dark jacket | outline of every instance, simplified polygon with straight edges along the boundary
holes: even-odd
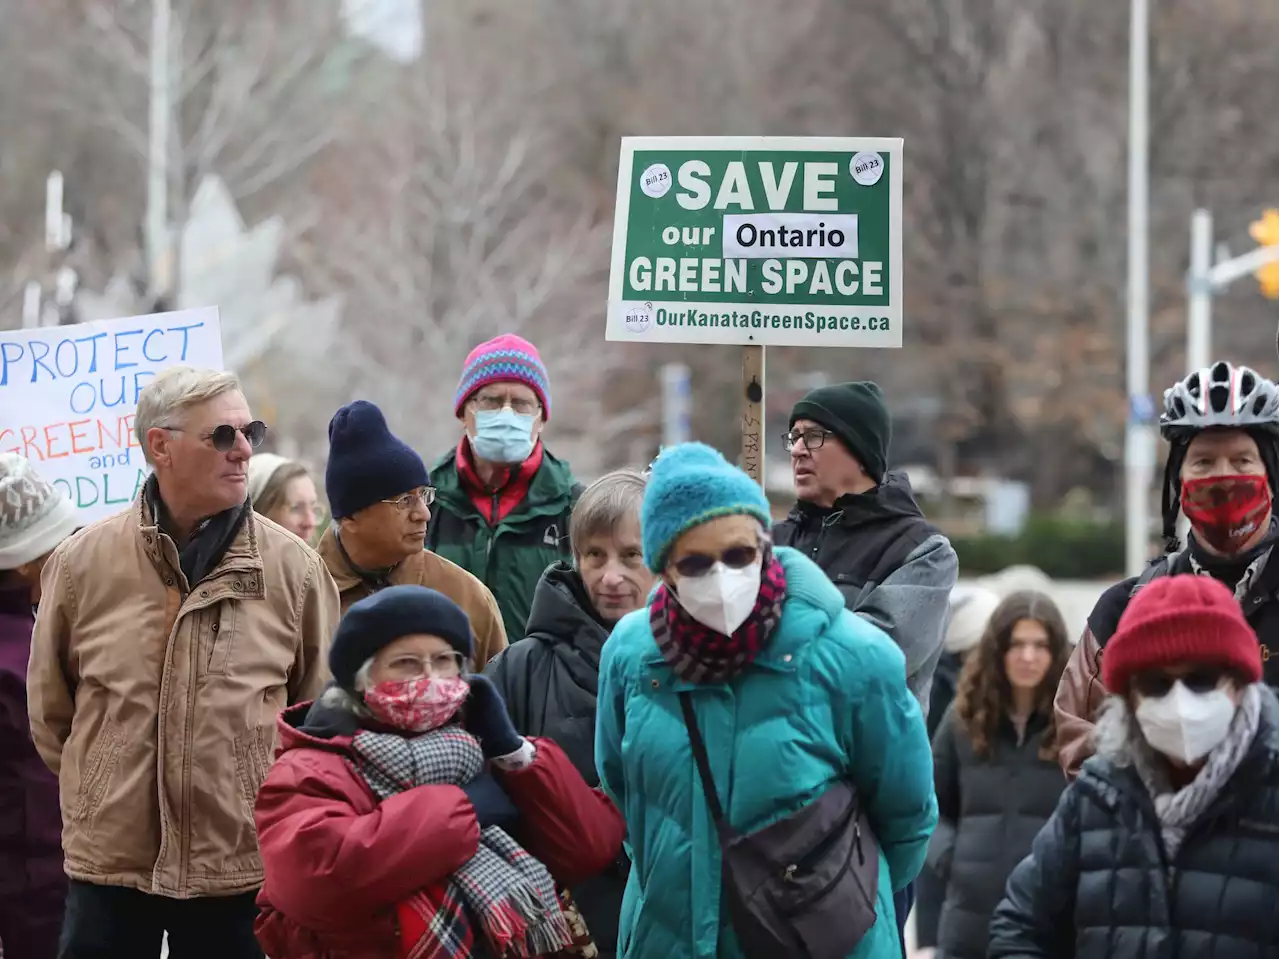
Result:
[[[1277,924],[1280,849],[1277,842],[1277,706],[1275,694],[1264,691],[1259,729],[1248,752],[1224,788],[1191,828],[1172,863],[1168,861],[1151,797],[1133,766],[1117,766],[1102,757],[1092,757],[1063,795],[1054,816],[1034,841],[1032,853],[1014,872],[990,925],[989,957],[1105,959],[1259,959],[1276,956],[1280,946]]]
[[[915,501],[905,472],[889,472],[880,486],[868,493],[843,495],[830,510],[799,502],[773,530],[775,544],[798,548],[824,571],[845,597],[846,607],[885,631],[905,653],[908,685],[924,711],[928,710],[932,677],[943,648],[950,592],[958,576],[958,559],[947,538],[925,520]]]
[[[432,466],[431,476],[438,493],[426,537],[426,548],[469,571],[491,590],[500,607],[508,640],[524,635],[537,582],[549,564],[570,558],[568,527],[570,513],[582,488],[572,477],[569,465],[544,450],[542,461],[521,504],[494,526],[487,521],[472,502],[459,477],[455,449]]]
[[[526,637],[503,651],[485,670],[499,688],[517,730],[525,736],[548,738],[558,743],[589,785],[599,785],[594,746],[600,655],[611,628],[597,618],[579,574],[566,563],[550,565],[539,582],[533,600]],[[603,959],[611,959],[615,955],[619,914],[626,882],[625,857],[621,857],[609,871],[578,885],[572,890]]]
[[[1094,719],[1106,693],[1101,680],[1102,654],[1132,596],[1146,583],[1159,576],[1194,573],[1191,557],[1194,548],[1199,565],[1234,590],[1246,571],[1248,557],[1233,564],[1201,554],[1194,543],[1179,553],[1156,560],[1140,577],[1131,577],[1105,590],[1090,615],[1082,638],[1073,650],[1063,674],[1055,701],[1060,764],[1068,777],[1075,777],[1084,761],[1093,754],[1092,737]],[[1256,549],[1268,551],[1267,558],[1254,575],[1241,600],[1245,616],[1256,633],[1262,653],[1264,682],[1275,690],[1280,676],[1277,641],[1280,630],[1280,563],[1273,520],[1272,535]]]
[[[929,863],[946,884],[946,896],[937,933],[938,956],[948,959],[983,959],[987,954],[989,916],[1002,898],[1009,874],[1030,851],[1034,837],[1052,815],[1066,783],[1056,762],[1038,757],[1049,722],[1045,715],[1033,715],[1020,742],[1014,724],[1006,718],[999,726],[990,759],[977,756],[970,735],[959,721],[953,705],[944,715],[933,743],[935,786],[941,819],[930,842]]]
[[[38,755],[31,737],[27,707],[26,678],[34,620],[28,587],[0,590],[0,941],[8,944],[10,957],[55,955],[67,886],[63,865],[58,780]]]
[[[938,928],[946,890],[945,884],[930,865],[926,865],[916,880],[914,913],[915,919],[916,943],[919,948],[929,948],[938,946]],[[960,670],[963,665],[962,653],[944,651],[938,662],[931,687],[926,728],[932,741],[942,720],[955,697]]]

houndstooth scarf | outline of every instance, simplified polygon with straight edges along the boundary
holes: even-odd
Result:
[[[1261,695],[1257,685],[1247,688],[1229,728],[1226,738],[1210,752],[1194,780],[1175,792],[1161,763],[1155,763],[1149,749],[1135,749],[1134,764],[1137,772],[1152,797],[1169,861],[1174,860],[1185,838],[1187,832],[1222,792],[1246,755],[1258,731],[1261,712]]]
[[[409,903],[410,914],[401,909],[402,928],[407,920],[420,934],[406,955],[411,959],[461,959],[471,955],[472,925],[467,913],[477,921],[496,956],[543,956],[570,945],[570,932],[559,905],[553,879],[545,868],[499,827],[484,828],[476,855],[451,875],[443,889],[425,890]],[[395,734],[361,731],[353,737],[354,766],[380,801],[420,785],[467,784],[484,770],[484,757],[476,739],[460,727],[452,724],[411,738]]]
[[[786,590],[786,575],[781,563],[770,550],[764,558],[760,588],[754,608],[745,622],[730,636],[726,636],[696,621],[663,584],[657,590],[650,608],[650,625],[656,643],[665,660],[680,679],[695,683],[718,683],[730,680],[745,668],[764,647],[780,618]]]

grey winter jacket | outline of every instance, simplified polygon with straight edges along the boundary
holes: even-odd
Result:
[[[890,471],[880,486],[865,493],[844,495],[828,510],[800,502],[773,530],[774,542],[800,549],[823,569],[845,597],[846,607],[883,630],[900,646],[906,658],[907,683],[927,717],[933,674],[943,650],[950,593],[958,577],[958,558],[947,537],[927,522],[916,503],[905,472]]]

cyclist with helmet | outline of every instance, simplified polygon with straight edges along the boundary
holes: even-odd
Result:
[[[1232,589],[1261,645],[1264,681],[1275,690],[1277,683],[1277,558],[1276,554],[1277,438],[1280,420],[1280,398],[1276,384],[1246,367],[1218,361],[1213,367],[1195,371],[1166,391],[1160,423],[1162,436],[1170,445],[1162,488],[1162,513],[1165,554],[1150,564],[1141,576],[1120,582],[1101,595],[1063,674],[1055,700],[1059,762],[1070,779],[1093,752],[1093,723],[1106,692],[1100,677],[1102,654],[1133,594],[1157,577],[1189,573],[1212,577]],[[1180,549],[1175,527],[1180,512],[1186,515],[1191,528],[1187,546]]]

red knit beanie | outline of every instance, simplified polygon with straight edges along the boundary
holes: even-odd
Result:
[[[1240,606],[1228,588],[1210,576],[1178,575],[1154,579],[1136,593],[1121,616],[1116,632],[1103,648],[1102,681],[1110,693],[1125,694],[1132,675],[1146,670],[1180,664],[1206,665],[1233,670],[1254,683],[1262,677],[1262,661],[1258,637],[1246,620]]]

